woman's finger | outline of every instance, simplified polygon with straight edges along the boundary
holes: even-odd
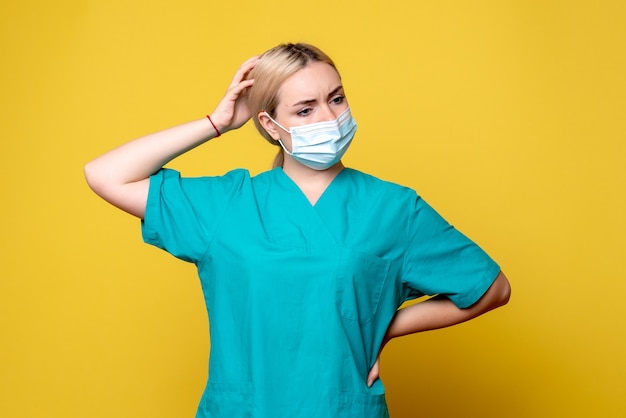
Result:
[[[226,98],[227,100],[236,101],[241,95],[244,90],[249,87],[253,85],[254,81],[253,78],[249,80],[244,80],[238,83],[233,86],[227,91]]]
[[[229,87],[230,88],[235,86],[242,81],[255,66],[259,59],[259,56],[254,56],[243,63],[235,74]]]
[[[377,359],[377,360],[371,369],[368,374],[367,383],[368,387],[371,387],[375,381],[379,378],[379,365],[380,359]]]

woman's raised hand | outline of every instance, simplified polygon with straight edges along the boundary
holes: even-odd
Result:
[[[204,143],[216,135],[207,118],[203,118],[141,137],[116,148],[87,163],[85,167],[85,174],[88,184],[97,194],[110,203],[140,218],[144,218],[149,186],[149,177],[172,159]],[[211,115],[211,119],[221,134],[240,127],[251,118],[245,90],[253,84],[253,80],[246,80],[247,75],[257,63],[259,57],[253,57],[244,63],[235,75],[224,97]]]
[[[246,89],[253,85],[254,80],[246,79],[249,73],[255,66],[258,61],[259,57],[255,56],[244,62],[236,73],[225,95],[210,116],[217,129],[222,133],[241,127],[251,118],[251,113],[248,104],[246,94]]]

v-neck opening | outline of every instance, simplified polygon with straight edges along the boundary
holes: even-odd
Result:
[[[316,209],[317,207],[327,194],[328,194],[329,190],[333,188],[333,186],[347,169],[346,167],[343,168],[338,172],[324,189],[315,202],[316,203],[312,203],[304,192],[292,178],[284,171],[282,167],[278,167],[275,169],[279,170],[289,183],[298,190],[301,196],[304,200],[311,208]]]

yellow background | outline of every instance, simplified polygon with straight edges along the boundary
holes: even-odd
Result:
[[[392,417],[623,417],[626,412],[625,248],[626,121],[626,9],[624,1],[489,0],[447,1],[252,1],[4,0],[0,5],[0,114],[2,130],[0,204],[0,417],[192,417],[205,382],[208,347],[206,314],[194,268],[140,242],[139,222],[109,206],[90,192],[81,174],[84,162],[134,137],[202,116],[213,109],[241,61],[282,41],[309,41],[336,58],[360,132],[344,161],[352,167],[413,187],[449,220],[497,258],[513,284],[513,298],[506,308],[464,325],[393,341],[384,353],[382,366]],[[248,125],[171,163],[187,175],[220,174],[233,167],[247,167],[254,173],[267,169],[275,151]]]

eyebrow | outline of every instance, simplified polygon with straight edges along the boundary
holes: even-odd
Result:
[[[304,99],[292,105],[294,107],[311,104],[312,103],[316,101],[316,99]],[[342,90],[343,90],[343,87],[344,86],[340,85],[334,89],[329,93],[327,97],[329,98],[336,94]]]

